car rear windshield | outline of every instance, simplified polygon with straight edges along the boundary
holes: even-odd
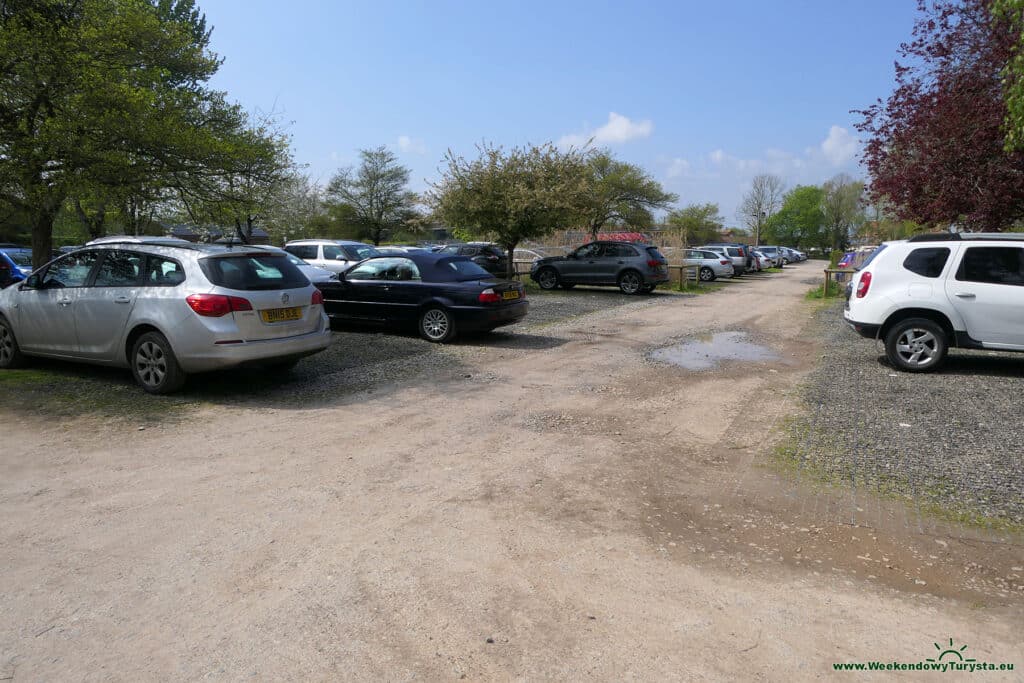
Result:
[[[646,250],[650,257],[656,260],[667,261],[667,260],[656,247],[647,247]]]
[[[284,255],[276,254],[250,254],[203,258],[199,261],[202,271],[213,284],[230,289],[246,291],[303,288],[310,283],[305,275]]]
[[[913,250],[905,259],[903,267],[910,271],[927,278],[936,278],[940,276],[950,255],[950,249],[942,247],[934,248],[921,248]]]
[[[348,255],[350,260],[361,260],[372,257],[382,255],[376,248],[368,245],[345,245],[344,249]]]
[[[466,257],[452,257],[439,259],[429,271],[431,281],[466,281],[482,279],[493,279],[493,275]]]
[[[857,270],[861,270],[865,268],[870,265],[873,260],[886,249],[887,245],[886,244],[882,244],[875,249],[870,255],[861,265]]]

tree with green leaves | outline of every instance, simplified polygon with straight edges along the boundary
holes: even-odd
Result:
[[[23,212],[30,220],[34,265],[39,266],[50,258],[54,220],[69,194],[84,183],[112,187],[125,184],[126,176],[136,180],[169,175],[205,165],[219,144],[219,132],[236,129],[240,118],[237,108],[227,104],[222,94],[205,87],[221,63],[209,49],[209,30],[192,0],[8,0],[0,4],[0,201]]]
[[[765,222],[780,208],[785,190],[785,183],[781,177],[771,174],[759,174],[752,179],[750,190],[745,195],[738,210],[739,215],[745,224],[755,236],[754,246],[761,244],[761,230]]]
[[[836,176],[826,182],[822,188],[823,196],[821,207],[824,219],[824,235],[827,245],[834,250],[842,250],[849,246],[851,236],[863,223],[863,213],[862,196],[864,192],[864,183],[855,179],[844,173]]]
[[[449,151],[445,158],[446,168],[440,181],[432,187],[429,198],[438,219],[444,223],[478,237],[492,239],[509,254],[507,276],[512,279],[515,273],[511,255],[523,240],[539,238],[574,225],[590,201],[591,170],[586,156],[577,149],[560,150],[550,142],[537,146],[516,147],[508,150],[485,144],[479,147],[479,157],[468,160]]]
[[[1005,147],[1007,151],[1024,150],[1024,0],[992,0],[991,4],[993,16],[998,20],[1006,20],[1015,38],[1014,46],[1009,60],[1002,72],[1005,99],[1007,108],[1005,120]]]
[[[599,150],[586,155],[589,178],[586,195],[586,204],[582,216],[594,240],[601,228],[609,223],[625,224],[637,228],[649,227],[653,221],[652,211],[666,209],[679,197],[664,190],[661,184],[640,167],[614,159],[609,150]]]
[[[762,241],[772,244],[779,244],[795,248],[812,246],[823,248],[827,247],[829,242],[824,233],[825,218],[822,206],[825,194],[822,188],[815,186],[797,186],[785,195],[780,209],[764,222],[762,230]]]
[[[693,204],[670,212],[667,217],[666,223],[672,231],[678,233],[685,244],[703,244],[718,240],[724,225],[724,220],[720,213],[718,204],[713,203]]]
[[[397,156],[383,145],[375,149],[360,149],[360,164],[358,168],[343,168],[336,173],[327,187],[327,196],[332,203],[342,204],[354,211],[356,222],[364,228],[374,244],[379,245],[382,240],[416,218],[418,213],[416,207],[419,197],[408,189],[410,170],[399,163]]]

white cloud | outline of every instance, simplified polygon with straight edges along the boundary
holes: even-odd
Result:
[[[653,123],[649,120],[632,121],[630,118],[610,111],[607,123],[590,132],[578,133],[564,135],[559,141],[559,146],[564,147],[573,146],[580,147],[586,144],[589,140],[593,139],[593,144],[597,146],[612,144],[621,144],[635,139],[648,137],[653,130]]]
[[[820,148],[826,159],[834,166],[841,166],[853,160],[857,152],[858,146],[858,141],[848,130],[834,124],[830,129],[827,138],[821,143]]]
[[[692,166],[690,162],[683,158],[674,158],[669,163],[666,173],[668,178],[675,178],[688,176],[690,174]]]
[[[411,153],[421,155],[427,152],[426,146],[422,140],[414,139],[406,135],[400,135],[397,140],[397,147],[403,152]]]

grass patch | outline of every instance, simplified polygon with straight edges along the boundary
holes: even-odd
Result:
[[[686,280],[672,287],[671,291],[698,295],[718,291],[724,288],[724,285],[720,283],[702,283],[690,280]]]
[[[772,273],[780,273],[784,272],[783,268],[777,267],[771,267],[767,269],[765,269],[761,272]]]
[[[827,291],[824,285],[814,287],[806,293],[805,298],[808,300],[821,300],[835,298],[844,295],[845,284],[829,280]]]

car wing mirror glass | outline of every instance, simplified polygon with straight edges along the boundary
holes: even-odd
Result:
[[[25,281],[21,287],[23,289],[40,289],[40,279],[38,275],[33,274]]]

